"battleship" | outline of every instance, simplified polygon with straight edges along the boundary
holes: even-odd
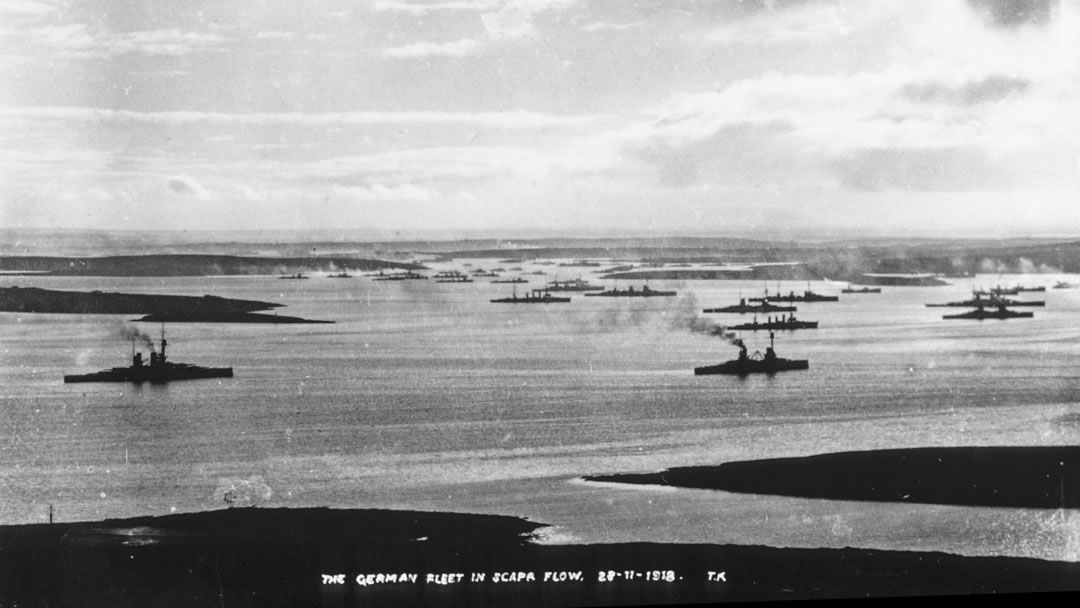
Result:
[[[393,281],[416,280],[421,280],[429,278],[425,275],[423,275],[410,271],[399,273],[386,274],[381,271],[375,275],[371,275],[375,281]]]
[[[439,272],[435,275],[436,282],[443,283],[470,283],[474,281],[468,275],[455,271]]]
[[[293,274],[288,274],[279,276],[280,279],[291,279],[295,280],[304,279],[308,279],[309,277],[301,273],[297,273]]]
[[[94,373],[64,376],[64,383],[97,382],[140,382],[161,383],[179,380],[234,377],[232,368],[212,368],[182,363],[174,363],[166,359],[167,340],[162,329],[160,353],[154,352],[152,343],[149,363],[144,363],[142,352],[136,352],[133,345],[132,364],[127,367],[117,367]]]
[[[774,295],[769,294],[767,289],[763,298],[750,298],[750,301],[765,302],[835,302],[839,301],[839,296],[827,296],[815,293],[807,289],[800,295],[792,291],[785,295],[778,292]]]
[[[675,296],[678,294],[674,291],[663,291],[651,289],[648,285],[644,285],[640,290],[635,290],[632,286],[625,290],[621,290],[617,288],[606,291],[585,293],[585,297],[642,297]]]
[[[537,289],[530,292],[526,295],[521,297],[517,296],[516,291],[510,298],[501,298],[489,300],[493,303],[563,303],[570,302],[572,298],[566,297],[559,297],[553,296],[546,290]]]
[[[581,279],[573,279],[575,280],[563,281],[554,280],[548,283],[547,289],[551,291],[600,291],[604,290],[604,286],[593,285]]]
[[[794,312],[798,309],[793,306],[774,305],[766,301],[758,304],[747,304],[746,298],[740,298],[740,304],[725,307],[704,309],[703,313],[759,313],[782,312]]]
[[[745,323],[729,327],[730,330],[745,330],[749,331],[768,330],[785,330],[808,329],[817,329],[819,321],[803,321],[796,319],[795,314],[789,314],[785,316],[781,315],[775,318],[769,316],[766,322],[758,322],[756,318],[752,323]]]
[[[928,307],[993,307],[1012,306],[1041,307],[1045,306],[1045,301],[1027,301],[1015,300],[998,296],[992,296],[985,298],[981,296],[976,291],[976,296],[969,300],[940,303],[929,303],[925,305]]]
[[[859,287],[849,286],[841,290],[843,294],[875,293],[881,293],[881,288],[879,287],[874,288],[866,286]]]
[[[808,369],[808,360],[794,360],[777,357],[774,348],[774,334],[770,333],[770,345],[764,354],[756,352],[752,355],[748,355],[746,346],[740,338],[734,341],[741,351],[737,359],[714,365],[694,368],[694,375],[714,375],[719,374],[744,376],[749,374],[758,373],[772,374],[780,371],[801,370]]]
[[[497,279],[490,282],[496,284],[521,284],[528,283],[528,280],[520,277],[513,278],[503,279]]]
[[[493,271],[489,271],[481,269],[472,272],[472,277],[491,277],[496,278],[500,276],[497,272]]]
[[[340,273],[328,275],[328,278],[353,278],[353,275],[352,275],[347,272],[340,272]]]
[[[975,310],[963,313],[951,315],[944,315],[942,319],[972,319],[976,320],[993,319],[1026,318],[1031,318],[1034,316],[1032,312],[1025,312],[1009,310],[1003,304],[997,308],[988,310],[980,306]]]

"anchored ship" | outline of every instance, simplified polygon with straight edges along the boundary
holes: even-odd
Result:
[[[496,284],[519,284],[528,283],[528,280],[520,277],[514,277],[516,278],[504,279],[499,279],[491,281],[491,283]]]
[[[729,327],[730,330],[746,330],[750,331],[765,330],[785,330],[808,329],[817,329],[819,321],[805,321],[797,320],[794,314],[789,314],[785,316],[781,315],[775,318],[769,316],[766,322],[762,323],[758,322],[756,318],[752,323],[745,323]]]
[[[678,294],[674,291],[663,291],[651,289],[648,285],[644,285],[640,290],[635,290],[632,286],[625,290],[621,290],[616,288],[608,291],[586,293],[585,296],[590,297],[642,297],[675,296]]]
[[[233,377],[233,368],[212,368],[183,363],[174,363],[166,359],[166,350],[167,342],[162,328],[160,353],[153,351],[152,343],[149,362],[145,363],[141,352],[135,352],[133,347],[132,364],[128,367],[117,367],[94,373],[78,375],[64,375],[64,383],[93,382],[131,382],[140,383],[144,382],[159,383],[178,380]]]
[[[858,288],[849,285],[847,288],[842,289],[842,293],[846,294],[869,293],[881,293],[881,287],[875,288],[864,286]]]
[[[750,301],[754,301],[763,302],[768,301],[791,302],[834,302],[839,301],[839,296],[827,296],[815,293],[807,289],[800,295],[792,291],[785,295],[778,292],[774,295],[770,295],[767,289],[763,298],[750,298]]]
[[[694,375],[714,375],[719,374],[744,376],[749,374],[758,373],[772,374],[780,371],[801,370],[808,369],[808,361],[787,359],[777,357],[773,346],[774,334],[770,333],[770,345],[763,356],[760,351],[748,356],[746,347],[741,339],[735,340],[735,344],[740,348],[740,353],[737,359],[710,366],[698,367],[694,369]]]
[[[458,271],[448,271],[446,272],[442,272],[435,274],[436,282],[443,283],[470,283],[474,281],[469,276]]]
[[[504,298],[492,299],[491,302],[496,303],[561,303],[570,302],[572,298],[566,297],[559,297],[553,296],[546,290],[537,289],[530,292],[526,295],[521,297],[517,296],[516,291],[510,298]]]
[[[547,289],[551,291],[600,291],[604,290],[604,286],[593,285],[581,279],[575,279],[568,281],[560,281],[556,280],[548,283]]]
[[[703,313],[758,313],[781,312],[794,312],[798,309],[793,306],[784,306],[772,304],[766,301],[758,304],[747,304],[745,297],[740,299],[740,303],[736,305],[718,308],[704,309]]]
[[[976,297],[972,299],[961,301],[942,303],[928,303],[926,307],[993,307],[1014,306],[1041,307],[1045,306],[1045,301],[1025,301],[1015,300],[998,296],[992,296],[985,298],[977,294]]]
[[[1025,318],[1029,318],[1033,317],[1033,312],[1024,312],[1009,310],[1003,304],[995,309],[988,310],[980,306],[975,310],[963,313],[952,315],[944,315],[942,319],[973,319],[977,320],[992,319]]]
[[[295,274],[282,275],[278,278],[283,279],[308,279],[309,277],[301,273],[297,273]]]

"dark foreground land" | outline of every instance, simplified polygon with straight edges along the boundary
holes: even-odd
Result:
[[[218,322],[241,323],[327,323],[332,321],[309,320],[297,317],[262,314],[251,312],[281,307],[282,304],[250,300],[233,299],[207,295],[201,297],[158,294],[135,294],[94,291],[82,292],[13,286],[0,288],[0,312],[91,314],[142,314],[147,315],[135,321],[158,322]]]
[[[838,453],[813,456],[725,463],[717,466],[699,466],[675,468],[656,473],[591,476],[586,480],[639,484],[659,485],[824,499],[926,503],[977,506],[1053,509],[1080,507],[1080,446],[1057,446],[1053,447],[963,447],[907,449]]]
[[[420,605],[577,606],[700,603],[793,599],[1055,592],[1080,590],[1080,564],[1013,558],[974,558],[935,553],[915,553],[849,549],[781,549],[753,546],[645,544],[542,546],[529,543],[529,535],[542,526],[512,517],[399,511],[239,508],[202,513],[95,522],[0,526],[0,606],[411,606]]]

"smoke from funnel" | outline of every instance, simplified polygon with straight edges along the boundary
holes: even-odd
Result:
[[[672,319],[673,326],[678,329],[684,329],[696,333],[720,337],[737,346],[741,346],[741,341],[737,338],[735,333],[727,330],[725,326],[718,324],[707,318],[701,316],[696,298],[693,293],[688,293],[679,299],[678,306]]]
[[[126,325],[121,327],[120,334],[124,339],[138,342],[140,345],[148,347],[153,352],[155,352],[153,341],[151,337],[144,333],[136,327]]]

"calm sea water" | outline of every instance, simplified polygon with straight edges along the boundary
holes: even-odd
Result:
[[[1048,302],[1032,319],[985,321],[941,320],[951,309],[925,308],[925,303],[967,299],[973,287],[1015,283],[1049,285],[1064,275],[981,276],[944,287],[884,288],[884,293],[843,295],[840,302],[799,305],[799,318],[820,321],[820,329],[777,333],[778,355],[809,360],[811,369],[765,377],[693,376],[692,368],[734,358],[738,351],[723,339],[689,330],[694,316],[724,324],[751,320],[750,315],[701,315],[701,308],[725,305],[762,292],[761,282],[653,281],[651,288],[678,290],[679,297],[638,300],[572,296],[570,304],[512,305],[489,303],[513,290],[481,278],[470,284],[314,277],[302,282],[271,277],[125,278],[0,277],[4,284],[64,289],[223,296],[283,302],[281,314],[336,321],[333,325],[170,324],[166,329],[172,361],[234,368],[235,378],[154,385],[63,384],[62,376],[129,364],[130,349],[120,330],[134,325],[157,338],[160,325],[130,323],[124,315],[44,315],[0,313],[0,523],[47,522],[50,504],[60,521],[166,514],[244,505],[394,508],[508,514],[550,524],[546,542],[694,542],[928,550],[974,555],[1014,555],[1080,561],[1080,521],[1074,511],[976,508],[815,500],[581,482],[579,476],[850,450],[931,446],[1077,444],[1080,430],[1080,289],[1023,295]],[[767,333],[742,332],[752,352],[767,347]],[[816,292],[838,293],[841,285],[812,283]],[[788,282],[780,288],[802,290],[807,284]],[[534,277],[533,289],[556,276]]]

